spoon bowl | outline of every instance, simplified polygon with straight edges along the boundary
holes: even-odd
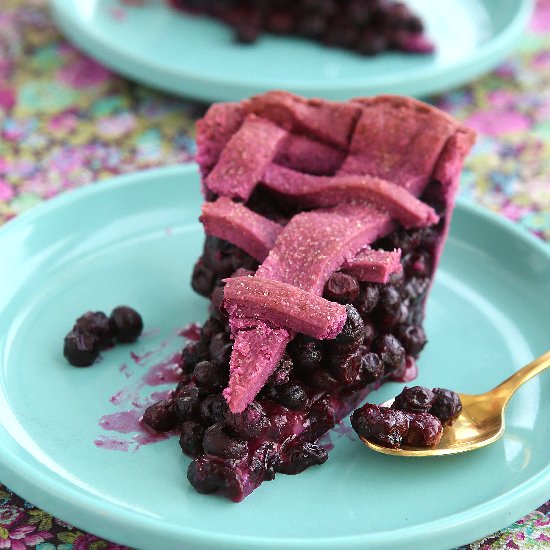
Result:
[[[438,444],[428,447],[421,447],[403,446],[399,448],[392,448],[383,446],[361,437],[362,441],[370,448],[381,453],[400,456],[437,456],[460,453],[477,449],[490,444],[499,439],[505,431],[505,420],[504,415],[506,406],[513,393],[524,383],[550,366],[550,350],[541,356],[525,366],[495,388],[485,393],[476,395],[464,394],[459,394],[462,405],[462,412],[452,425],[444,427],[442,437]],[[394,400],[392,398],[379,406],[390,407]]]

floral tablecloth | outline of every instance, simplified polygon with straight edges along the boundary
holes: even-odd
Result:
[[[119,173],[190,161],[194,154],[194,121],[206,110],[206,105],[171,97],[121,78],[81,53],[62,37],[51,20],[45,0],[0,0],[0,225],[37,204],[65,190],[89,184]],[[496,70],[469,85],[432,99],[434,103],[479,131],[481,136],[467,162],[461,194],[514,221],[545,240],[550,241],[550,0],[539,0],[535,15],[518,51]],[[0,549],[93,550],[122,548],[65,523],[21,498],[0,483]],[[550,505],[550,501],[502,531],[464,547],[469,549],[550,548]]]

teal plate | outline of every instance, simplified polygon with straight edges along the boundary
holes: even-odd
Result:
[[[239,100],[254,94],[277,88],[305,95],[340,100],[352,97],[388,93],[423,96],[443,91],[467,82],[496,66],[515,46],[533,10],[533,0],[444,0],[409,0],[409,4],[420,14],[437,49],[434,55],[415,55],[399,53],[386,53],[373,58],[366,58],[351,52],[326,48],[312,41],[266,35],[253,45],[239,45],[232,40],[232,30],[210,19],[183,15],[168,8],[163,0],[146,0],[142,6],[131,6],[119,0],[51,0],[54,16],[65,34],[85,51],[116,71],[148,85],[178,94],[207,101]]]
[[[195,493],[184,478],[189,459],[182,457],[175,437],[125,452],[97,447],[93,441],[115,437],[133,439],[131,427],[123,435],[104,430],[98,420],[119,412],[152,388],[142,386],[152,353],[160,363],[183,344],[177,330],[189,322],[204,320],[208,304],[188,286],[192,267],[201,250],[203,235],[197,217],[201,200],[196,169],[191,165],[129,175],[60,196],[15,219],[0,230],[0,480],[22,496],[68,522],[106,538],[143,549],[215,548],[330,549],[450,548],[503,528],[540,505],[550,495],[550,371],[544,373],[521,388],[511,401],[506,415],[507,429],[503,438],[493,445],[464,455],[422,459],[406,459],[376,454],[350,435],[347,422],[330,434],[334,448],[327,463],[296,476],[279,475],[239,504]],[[465,202],[460,201],[427,312],[429,342],[421,358],[419,383],[473,393],[487,390],[550,347],[550,248],[505,221]],[[108,311],[120,303],[130,304],[143,314],[147,330],[138,342],[103,352],[101,361],[86,370],[67,365],[61,351],[63,338],[77,316],[89,309]],[[396,394],[403,385],[392,382],[371,396],[378,403]]]

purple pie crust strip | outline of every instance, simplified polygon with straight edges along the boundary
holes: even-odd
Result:
[[[379,97],[354,100],[362,106],[362,114],[355,127],[349,149],[349,154],[339,172],[341,174],[370,174],[404,187],[414,195],[419,196],[430,178],[441,153],[447,142],[459,127],[455,120],[436,109],[413,99],[394,96],[377,96]]]
[[[368,202],[388,212],[402,223],[405,228],[417,226],[427,226],[438,222],[438,217],[432,208],[418,199],[404,187],[396,185],[382,179],[366,175],[319,176],[302,173],[282,166],[270,165],[264,174],[262,180],[265,186],[277,192],[291,197],[307,207],[328,207],[335,206],[344,202],[359,201]]]
[[[313,99],[306,101],[301,97],[282,91],[273,91],[253,97],[245,103],[245,110],[270,120],[293,134],[304,134],[346,150],[356,122],[361,114],[362,107],[351,102],[340,103],[319,99]]]
[[[196,159],[200,167],[203,178],[207,176],[218,161],[223,150],[231,138],[237,131],[240,127],[245,116],[244,109],[240,103],[228,103],[216,103],[211,106],[203,118],[197,121],[196,127],[197,131],[197,152]]]
[[[362,281],[377,283],[387,283],[393,273],[399,273],[402,271],[401,256],[401,250],[399,249],[393,251],[375,250],[368,248],[358,253],[351,261],[345,261],[342,266],[341,270],[353,276]]]
[[[363,205],[342,205],[335,208],[322,211],[304,212],[293,217],[280,235],[267,258],[259,268],[255,275],[291,285],[309,293],[320,296],[327,280],[340,266],[368,244],[390,232],[396,226],[390,216],[372,207]],[[265,382],[275,369],[294,334],[282,328],[272,328],[265,322],[260,321],[255,328],[238,332],[235,338],[230,364],[229,387],[223,392],[232,412],[241,412],[254,398]]]
[[[239,247],[255,259],[261,262],[266,258],[283,228],[282,226],[254,212],[240,203],[237,203],[226,197],[219,197],[215,202],[205,202],[202,207],[202,213],[199,219],[204,225],[205,232],[209,235],[223,239]]]
[[[233,349],[230,361],[230,378],[228,386],[223,392],[231,411],[235,413],[242,412],[254,399],[278,364],[288,344],[292,339],[294,334],[283,328],[273,328],[260,320],[255,327],[238,332],[234,340]]]
[[[227,279],[224,289],[224,307],[231,317],[237,316],[266,321],[270,324],[304,334],[317,339],[331,339],[337,336],[342,329],[346,320],[346,307],[300,289],[292,285],[259,277],[248,277],[236,277]]]
[[[253,114],[248,114],[240,127],[229,140],[221,153],[217,162],[206,178],[205,183],[207,188],[217,194],[247,201],[260,178],[277,153],[280,143],[286,137],[287,132],[268,120],[259,117]]]
[[[289,134],[287,138],[282,142],[277,155],[274,160],[274,164],[290,167],[300,172],[322,175],[333,174],[339,169],[347,154],[332,146],[311,138],[301,135]]]

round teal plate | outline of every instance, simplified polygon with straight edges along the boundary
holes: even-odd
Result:
[[[423,96],[446,90],[471,80],[499,63],[515,46],[532,12],[533,0],[408,0],[409,4],[420,14],[437,49],[434,55],[415,55],[399,53],[386,53],[373,58],[366,58],[351,52],[325,47],[312,41],[266,35],[253,45],[239,45],[232,40],[232,31],[218,22],[205,18],[186,15],[171,10],[163,0],[145,0],[142,6],[132,6],[120,0],[51,0],[54,17],[68,37],[84,50],[118,72],[157,88],[206,101],[237,100],[275,88],[283,89],[305,95],[341,100],[351,97],[387,93]]]
[[[550,495],[550,370],[529,382],[511,399],[506,415],[507,429],[503,438],[489,447],[461,455],[421,459],[396,458],[372,452],[351,435],[347,422],[330,433],[334,448],[327,463],[296,476],[279,475],[239,504],[195,493],[184,478],[189,460],[181,455],[176,437],[141,447],[130,417],[151,392],[171,388],[158,377],[155,386],[145,384],[184,342],[178,331],[189,322],[205,320],[208,303],[190,290],[191,267],[201,251],[203,232],[197,220],[201,200],[196,168],[192,165],[129,175],[62,195],[26,213],[0,229],[0,480],[16,492],[55,515],[93,533],[140,549],[227,548],[329,549],[450,548],[503,528],[540,505]],[[483,392],[550,347],[550,250],[546,245],[487,212],[460,201],[426,315],[429,342],[421,358],[419,384],[448,387],[468,393]],[[72,368],[62,357],[62,343],[75,318],[88,309],[107,311],[122,302],[134,306],[144,317],[146,329],[139,341],[103,352],[101,361],[87,369]],[[396,394],[403,385],[391,383],[371,396],[378,403]],[[107,430],[127,413],[125,434]]]

